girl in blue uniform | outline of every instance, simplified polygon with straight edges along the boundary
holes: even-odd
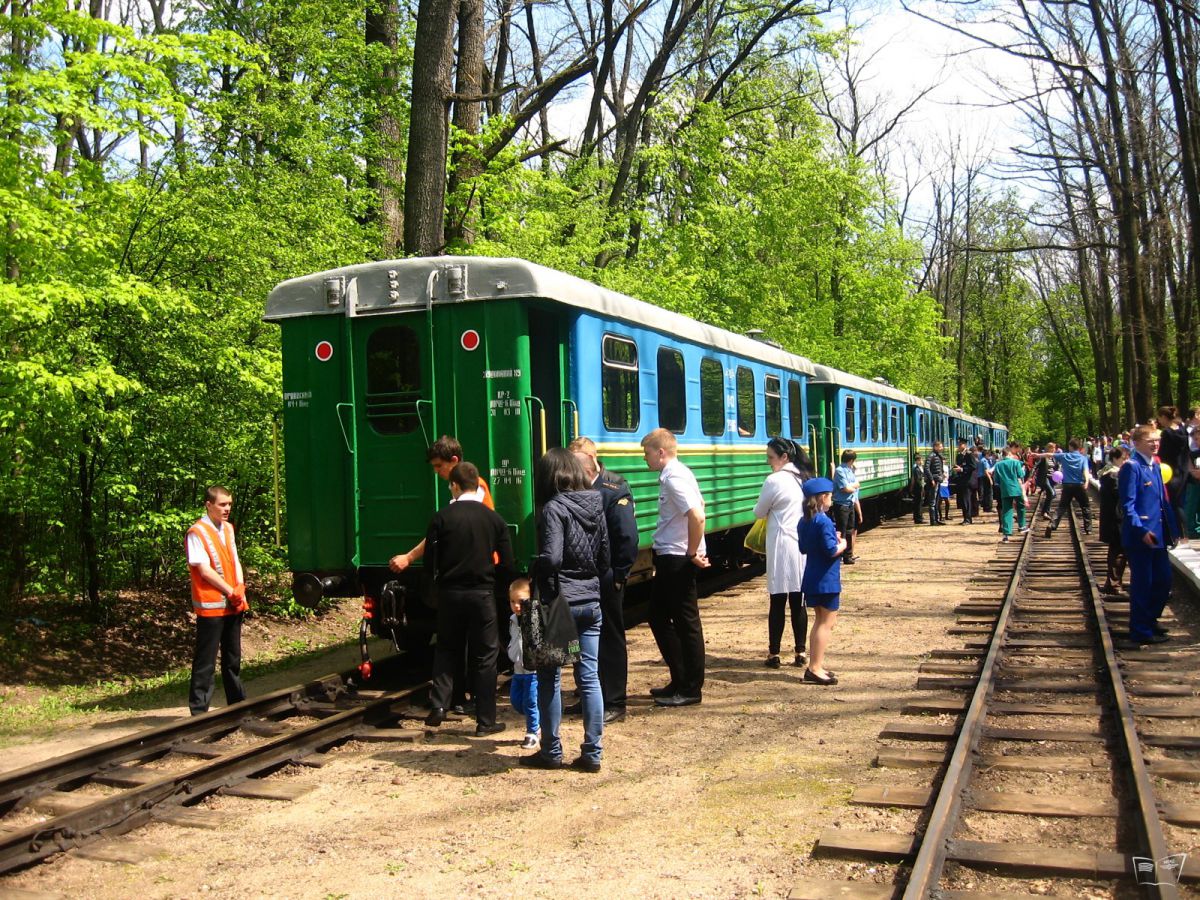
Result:
[[[841,578],[841,558],[846,549],[846,540],[836,532],[833,520],[826,514],[832,504],[833,482],[826,478],[813,478],[804,483],[804,514],[797,527],[799,549],[807,557],[801,586],[808,606],[814,610],[815,618],[809,641],[810,660],[803,677],[806,682],[827,685],[837,684],[837,676],[822,665],[840,604]]]

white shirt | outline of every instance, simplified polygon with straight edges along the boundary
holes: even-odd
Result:
[[[755,518],[767,518],[766,558],[768,594],[800,592],[806,557],[799,552],[797,527],[802,516],[804,498],[798,470],[790,463],[767,477],[753,512]]]
[[[457,498],[451,498],[451,503],[459,501],[483,502],[484,498],[484,491],[482,487],[477,487],[476,491],[468,493],[466,492],[460,494]]]
[[[703,513],[704,503],[697,481],[692,471],[676,458],[671,458],[661,471],[659,478],[660,490],[658,502],[659,519],[652,543],[654,552],[664,555],[685,556],[688,551],[688,510],[696,509]],[[703,537],[695,551],[701,555],[706,555],[706,546]]]
[[[217,532],[220,540],[226,547],[234,561],[237,570],[236,577],[232,580],[226,575],[225,581],[235,586],[244,581],[242,569],[236,546],[232,527],[228,528],[216,525],[206,513],[200,520]],[[211,566],[212,561],[207,550],[204,546],[203,541],[189,529],[187,536],[187,556],[189,566],[207,564]]]

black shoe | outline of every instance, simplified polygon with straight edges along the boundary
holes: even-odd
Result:
[[[823,678],[817,675],[810,669],[806,669],[803,678],[805,682],[827,686],[835,685],[839,682],[837,678],[831,671],[827,676]]]
[[[938,526],[943,526],[947,524],[946,522],[942,521],[935,521],[937,522],[932,522],[931,525]]]
[[[1053,534],[1055,529],[1055,525],[1047,525],[1045,531],[1045,538],[1050,539]]]
[[[546,770],[557,770],[562,768],[563,764],[561,759],[556,759],[545,756],[539,752],[525,756],[519,758],[519,765],[530,768]]]
[[[856,559],[852,557],[850,558],[844,558],[842,561],[843,565],[853,565]]]
[[[581,756],[573,760],[570,764],[571,768],[578,771],[595,774],[601,772],[601,762],[588,760]]]
[[[806,666],[808,659],[806,651],[800,651],[795,654],[793,664],[794,667],[799,667]]]
[[[562,707],[562,715],[569,715],[573,716],[582,714],[582,702],[580,701]]]
[[[676,692],[676,689],[672,683],[665,686],[657,688],[651,688],[649,691],[650,696],[656,698],[675,696]]]
[[[1144,643],[1153,644],[1159,644],[1167,642],[1170,640],[1169,636],[1166,634],[1155,632],[1148,638],[1144,640]]]
[[[506,727],[505,723],[496,723],[487,726],[483,725],[477,725],[475,732],[475,737],[484,737],[499,733],[504,731]]]
[[[781,662],[779,657],[777,654],[768,657],[764,662],[764,666],[768,668],[777,669],[781,668]]]
[[[447,719],[445,708],[435,707],[430,710],[424,721],[427,726],[435,727],[440,726]]]
[[[668,697],[656,697],[655,701],[656,705],[663,707],[681,707],[700,704],[702,700],[701,696],[689,696],[677,693]]]
[[[450,708],[450,712],[463,717],[474,716],[477,708],[473,702],[468,701],[463,703],[455,704]]]
[[[603,723],[607,725],[626,721],[626,710],[623,708],[612,708],[606,710],[603,717]]]
[[[1152,633],[1157,636],[1169,636],[1169,630],[1160,626],[1156,625],[1151,627]]]

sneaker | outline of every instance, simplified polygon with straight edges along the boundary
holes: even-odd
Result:
[[[1003,535],[1001,541],[1006,543],[1010,541],[1010,539],[1008,535]]]
[[[778,655],[772,655],[765,660],[764,664],[767,668],[778,669],[781,667],[781,662]]]
[[[520,749],[525,750],[538,750],[540,743],[537,733],[526,733],[522,742],[520,745]]]
[[[581,756],[569,763],[571,768],[578,771],[595,774],[601,772],[601,762],[597,760],[589,760]]]
[[[1026,526],[1019,529],[1019,534],[1025,534],[1029,532],[1030,528],[1029,526]]]

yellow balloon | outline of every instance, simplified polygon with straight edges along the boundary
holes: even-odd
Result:
[[[1165,485],[1171,481],[1173,474],[1173,469],[1168,463],[1160,463],[1160,468],[1163,481]]]

